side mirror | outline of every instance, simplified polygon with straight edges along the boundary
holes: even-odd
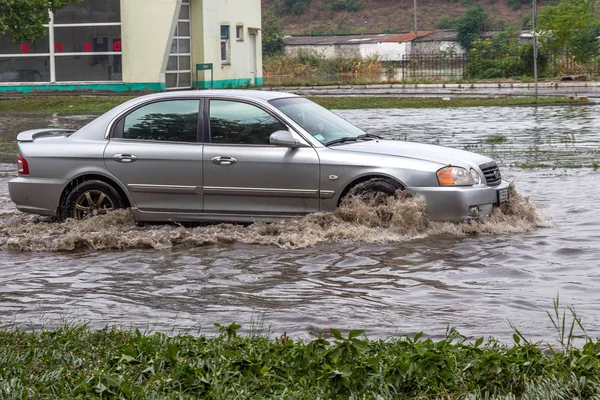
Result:
[[[293,137],[290,131],[284,130],[280,130],[271,134],[270,139],[270,144],[277,146],[286,147],[296,148],[301,147],[306,147],[306,145],[301,142]]]

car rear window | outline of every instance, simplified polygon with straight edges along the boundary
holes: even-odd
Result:
[[[172,100],[152,103],[137,109],[126,116],[124,120],[122,137],[125,139],[148,140],[183,142],[196,142],[197,138],[198,124],[199,100]]]

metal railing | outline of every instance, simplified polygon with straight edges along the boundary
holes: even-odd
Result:
[[[399,67],[400,71],[399,76],[402,81],[411,80],[451,80],[462,79],[467,62],[467,55],[403,55]]]

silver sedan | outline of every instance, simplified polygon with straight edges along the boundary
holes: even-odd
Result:
[[[160,93],[136,98],[118,106],[78,130],[42,129],[26,131],[18,135],[18,177],[9,182],[10,195],[20,211],[55,217],[85,219],[114,209],[129,207],[137,221],[274,221],[319,211],[333,211],[353,189],[359,187],[361,193],[382,193],[392,196],[400,189],[425,198],[429,216],[434,219],[456,221],[490,215],[493,207],[508,200],[508,183],[502,180],[497,164],[490,158],[470,152],[445,147],[394,140],[384,140],[375,135],[366,133],[335,114],[304,98],[291,94],[265,91],[222,90]]]

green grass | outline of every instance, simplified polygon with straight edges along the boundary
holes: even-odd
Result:
[[[98,114],[103,113],[124,102],[132,98],[131,96],[122,96],[118,95],[112,96],[88,96],[63,95],[59,96],[46,96],[32,97],[10,98],[0,98],[0,112],[21,112],[44,113],[73,114]]]
[[[493,135],[485,140],[485,143],[488,144],[500,144],[505,143],[509,140],[508,139],[506,136],[499,134],[497,135]]]
[[[384,97],[360,97],[310,97],[310,99],[330,109],[358,109],[381,108],[437,108],[487,106],[507,106],[532,105],[536,103],[534,97],[482,98],[453,98],[446,100],[439,98],[406,98]],[[78,96],[64,95],[62,96],[50,96],[11,98],[0,98],[0,112],[21,112],[71,114],[100,114],[132,98],[128,96]],[[538,104],[578,104],[587,103],[587,100],[571,99],[563,97],[538,98]]]
[[[513,166],[523,169],[576,169],[589,168],[595,170],[593,171],[600,169],[600,164],[598,161],[584,162],[576,162],[570,161],[564,162],[559,160],[555,160],[551,162],[542,162],[532,161],[516,162]]]
[[[85,325],[67,324],[53,330],[26,332],[14,329],[0,329],[0,399],[40,398],[45,399],[80,398],[182,399],[513,399],[597,398],[600,394],[600,340],[589,338],[574,310],[561,311],[557,299],[548,315],[558,335],[556,345],[529,342],[514,326],[513,344],[507,345],[493,339],[473,338],[469,340],[450,328],[445,339],[436,341],[421,336],[370,340],[359,329],[344,333],[333,329],[316,339],[306,342],[295,340],[284,334],[276,339],[254,334],[238,335],[239,324],[217,325],[220,333],[212,337],[184,334],[142,333],[137,330],[122,330],[109,327],[93,331]]]

